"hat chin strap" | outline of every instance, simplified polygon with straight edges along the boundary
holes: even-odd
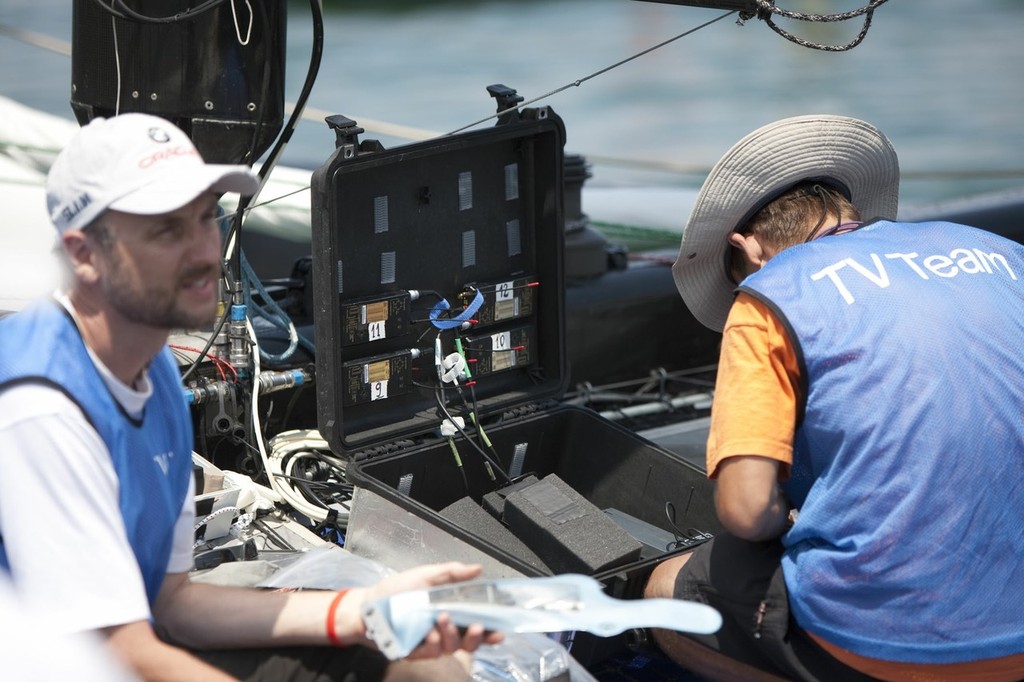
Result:
[[[810,242],[817,237],[819,232],[830,215],[835,215],[837,224],[842,222],[842,212],[838,203],[829,191],[823,187],[821,183],[816,182],[810,190],[822,200],[822,207],[820,216],[816,224],[810,231],[804,241],[804,243]],[[830,210],[831,207],[835,211]]]

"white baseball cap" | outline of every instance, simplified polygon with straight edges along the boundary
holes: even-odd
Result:
[[[843,191],[864,218],[896,219],[900,175],[897,155],[888,138],[871,124],[853,118],[830,115],[805,115],[776,121],[754,131],[735,144],[711,170],[701,189],[682,236],[679,255],[672,269],[676,286],[688,308],[697,320],[714,331],[722,331],[732,303],[736,286],[728,276],[727,234],[742,228],[762,206],[802,181],[813,180],[831,184]]]
[[[109,118],[96,118],[81,128],[54,161],[47,178],[47,206],[52,221],[59,233],[84,227],[108,209],[140,215],[155,215],[170,212],[187,204],[204,192],[254,194],[259,186],[258,176],[246,165],[206,164],[189,137],[171,122],[160,117],[141,113],[127,113]]]

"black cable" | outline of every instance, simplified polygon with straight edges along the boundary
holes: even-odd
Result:
[[[675,514],[675,505],[670,501],[666,501],[665,506],[665,513],[676,541],[666,546],[666,550],[688,547],[692,547],[705,542],[713,538],[711,534],[697,529],[693,527],[687,527],[684,532],[676,523]],[[694,487],[691,486],[686,508],[683,514],[684,520],[686,516],[695,491]]]
[[[316,449],[303,449],[289,453],[282,461],[282,469],[297,465],[304,475],[298,476],[283,474],[275,474],[275,478],[283,479],[294,482],[307,500],[327,508],[333,503],[351,500],[354,486],[345,480],[346,468],[344,462],[338,458]],[[318,471],[305,463],[292,464],[291,459],[300,455],[312,458],[323,467]],[[327,494],[321,494],[317,491],[326,491]],[[319,477],[326,479],[321,481]]]
[[[249,459],[253,464],[251,477],[257,482],[265,482],[267,486],[272,488],[272,483],[270,480],[270,474],[265,469],[263,465],[263,453],[257,447],[245,440],[239,442],[257,456],[250,455]]]
[[[455,443],[454,438],[448,437],[449,448],[452,452],[455,462],[463,481],[466,494],[471,495],[468,479],[463,464],[461,460],[461,456]]]
[[[259,171],[260,185],[256,193],[248,197],[240,197],[231,229],[225,243],[229,242],[233,233],[236,244],[233,256],[233,268],[240,281],[242,272],[241,255],[241,236],[242,218],[265,184],[268,176],[277,163],[284,149],[291,138],[304,110],[319,70],[322,59],[324,42],[324,27],[322,9],[319,0],[310,0],[313,29],[313,41],[309,65],[304,83],[292,112],[274,146]]]
[[[470,390],[472,404],[468,403],[460,386],[456,384],[457,391],[462,399],[463,403],[469,411],[470,417],[474,424],[479,438],[490,450],[493,456],[497,458],[498,454],[490,440],[486,434],[480,421],[477,399],[475,392],[475,382],[469,382],[468,386]]]
[[[278,139],[268,158],[259,171],[260,189],[265,183],[267,177],[279,158],[287,142],[290,138],[304,109],[319,69],[323,52],[324,37],[322,8],[317,0],[310,0],[314,34],[310,63],[300,96],[291,116]],[[243,217],[249,206],[258,194],[247,197],[241,197],[229,227],[224,237],[225,250],[234,238],[236,246],[233,255],[233,262],[224,276],[229,280],[227,290],[233,291],[232,282],[242,282],[241,241],[241,229]],[[209,351],[227,320],[232,306],[226,304],[224,313],[208,342],[184,376],[183,381],[192,374]],[[269,28],[269,20],[261,3],[261,17],[268,36],[272,34]],[[269,67],[264,73],[264,89],[269,88]],[[225,0],[211,0],[207,5],[223,2]],[[106,9],[100,0],[94,0]]]
[[[324,27],[322,10],[319,0],[310,0],[313,28],[313,43],[311,49],[310,61],[305,80],[292,112],[267,160],[260,169],[259,174],[263,181],[276,164],[293,134],[298,122],[301,118],[319,70],[322,59],[324,42]],[[249,196],[248,201],[253,199]]]
[[[186,372],[182,376],[181,381],[183,385],[188,378],[197,368],[201,362],[206,356],[227,320],[230,313],[230,306],[225,306],[224,312],[212,331],[206,344],[198,354],[193,362]]]
[[[258,145],[259,139],[265,124],[266,106],[257,107],[258,115],[255,121],[251,145],[247,153],[248,158],[242,160],[250,165],[257,159],[252,158]],[[263,73],[263,80],[261,92],[261,101],[267,102],[269,98],[273,70],[270,59],[265,61]],[[259,12],[263,30],[269,41],[277,41],[277,35],[272,29],[264,2],[258,2]],[[268,53],[273,54],[274,50],[270,49]]]
[[[107,13],[122,20],[133,20],[140,23],[165,24],[188,20],[219,5],[228,0],[209,0],[203,4],[175,15],[164,17],[152,17],[140,14],[127,6],[123,0],[112,0],[109,6],[101,0],[94,0],[95,3]],[[114,9],[116,5],[120,12]]]
[[[490,464],[492,468],[497,470],[506,483],[511,483],[512,481],[510,477],[496,460],[471,438],[462,426],[460,426],[445,406],[441,391],[436,388],[435,393],[436,401],[440,409],[445,416],[475,450]]]

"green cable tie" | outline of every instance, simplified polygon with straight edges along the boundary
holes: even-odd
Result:
[[[457,350],[462,357],[465,361],[464,368],[464,373],[467,379],[471,379],[472,377],[469,367],[469,363],[464,353],[460,337],[456,337],[455,342]]]

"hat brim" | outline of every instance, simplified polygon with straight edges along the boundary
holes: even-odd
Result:
[[[726,270],[727,234],[739,228],[761,202],[806,179],[832,180],[849,192],[849,198],[865,219],[878,218],[894,219],[897,214],[899,182],[898,158],[889,140],[874,126],[854,118],[826,115],[809,115],[784,119],[759,128],[735,144],[711,170],[701,189],[682,236],[679,255],[672,269],[676,286],[688,308],[698,321],[715,331],[722,331],[733,299],[735,287]]]
[[[208,191],[217,194],[231,192],[246,196],[254,194],[260,185],[258,175],[247,166],[238,165],[205,164],[177,170],[173,173],[166,173],[154,178],[146,184],[110,202],[106,208],[138,215],[156,215],[173,211],[189,203],[201,194]]]

